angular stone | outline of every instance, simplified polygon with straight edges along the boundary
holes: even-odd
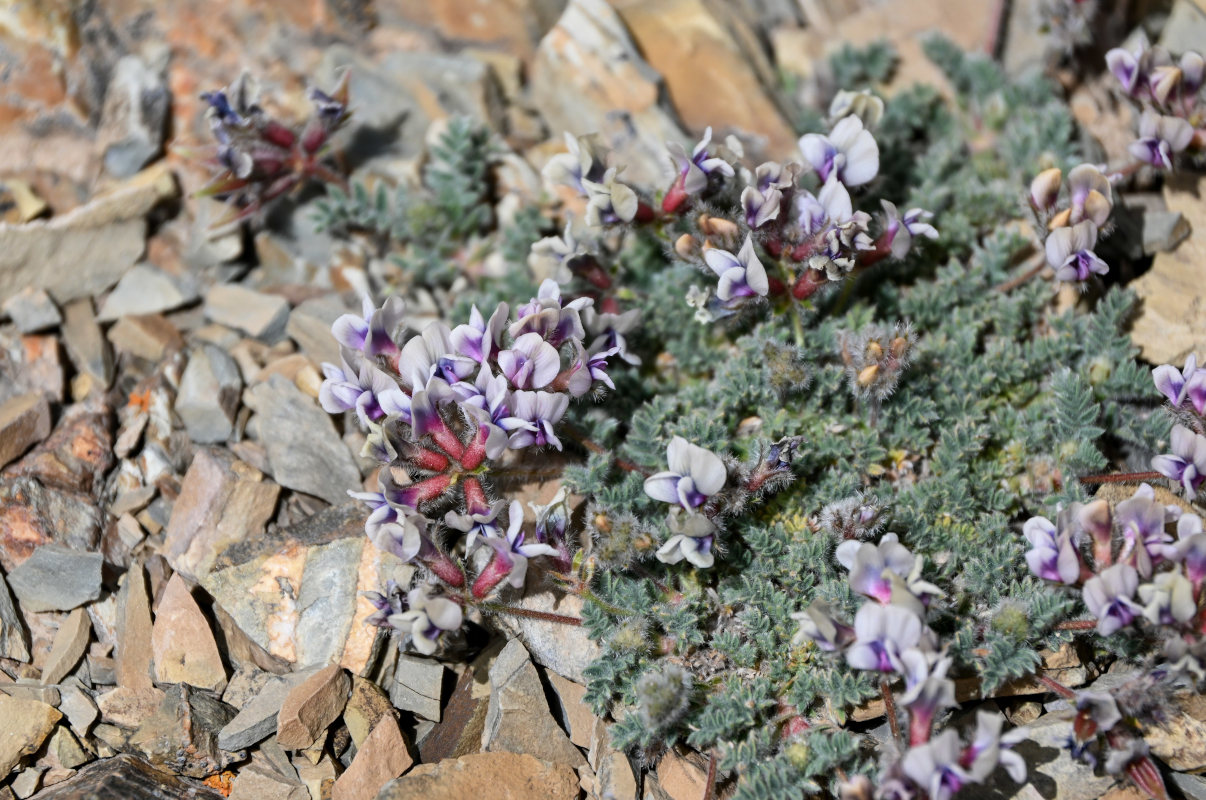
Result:
[[[561,707],[552,709],[566,728],[573,743],[582,748],[588,748],[598,719],[584,699],[586,687],[562,677],[556,673],[550,671],[545,674]]]
[[[351,695],[343,713],[343,721],[356,747],[361,747],[364,741],[380,720],[385,716],[394,717],[395,711],[389,697],[382,688],[370,680],[353,675]]]
[[[1177,773],[1171,773],[1171,784],[1183,794],[1186,800],[1206,800],[1206,778],[1195,775],[1188,775]]]
[[[87,751],[72,733],[70,728],[59,724],[51,736],[47,746],[48,754],[53,762],[57,762],[57,766],[69,769],[75,769],[93,760],[94,756]]]
[[[414,762],[409,750],[409,746],[392,715],[386,715],[380,719],[359,748],[352,763],[346,772],[335,781],[332,790],[332,800],[374,800],[384,785],[405,772]]]
[[[103,160],[106,170],[110,175],[123,178],[133,175],[161,152],[167,119],[171,108],[171,95],[167,87],[163,71],[152,68],[136,55],[130,54],[118,59],[108,79],[102,111],[99,138],[105,145]]]
[[[584,669],[602,654],[598,644],[588,636],[582,626],[552,625],[537,619],[516,616],[500,617],[499,624],[509,635],[517,637],[527,649],[535,662],[564,677],[581,684],[585,684]],[[582,600],[575,595],[563,595],[546,590],[527,594],[516,602],[517,606],[532,610],[580,618],[582,614]]]
[[[104,722],[126,729],[134,729],[155,714],[164,700],[165,693],[155,687],[134,689],[119,686],[96,696],[97,707]]]
[[[643,59],[620,17],[605,0],[570,0],[556,25],[542,39],[531,67],[529,90],[532,104],[544,117],[552,131],[567,131],[576,135],[598,132],[613,151],[613,163],[625,165],[623,180],[639,186],[659,186],[665,181],[669,170],[665,152],[665,141],[687,141],[674,116],[660,103],[664,88],[660,74]]]
[[[266,448],[273,478],[282,486],[319,497],[334,505],[344,501],[347,491],[357,489],[360,484],[360,473],[351,453],[336,431],[331,417],[290,381],[279,375],[273,375],[266,382],[255,385],[247,393],[247,402],[256,412],[258,438]]]
[[[602,720],[597,720],[591,738],[588,760],[589,765],[595,772],[594,795],[600,798],[615,797],[637,797],[637,778],[627,755],[612,746],[609,726]]]
[[[300,783],[289,781],[272,767],[254,761],[251,765],[241,768],[234,779],[232,790],[228,800],[307,800],[310,796],[306,787]]]
[[[579,779],[572,767],[542,761],[531,755],[502,752],[488,752],[471,754],[430,764],[422,764],[414,768],[406,775],[385,785],[375,800],[410,800],[417,797],[426,800],[463,800],[467,798],[522,798],[526,800],[573,800],[579,796]]]
[[[227,678],[224,665],[208,621],[197,604],[183,578],[178,574],[173,574],[158,603],[151,639],[157,684],[185,683],[198,688],[219,692],[226,686]]]
[[[41,684],[57,684],[71,672],[83,657],[91,638],[92,630],[90,619],[83,609],[77,608],[70,613],[64,621],[55,637],[53,645],[42,670]]]
[[[540,678],[525,649],[519,641],[513,640],[506,645],[489,671],[491,692],[482,738],[482,751],[502,751],[530,754],[544,760],[576,768],[586,762],[582,755],[557,724],[550,713]]]
[[[31,391],[43,392],[51,402],[62,402],[65,392],[65,379],[62,354],[58,336],[52,335],[39,335],[13,336],[0,331],[0,386],[0,402]]]
[[[683,754],[676,750],[668,751],[657,766],[657,777],[660,787],[673,800],[695,800],[699,797],[703,797],[707,790],[707,766],[703,759],[696,754]]]
[[[337,776],[333,759],[325,755],[317,764],[312,764],[304,758],[295,758],[294,764],[299,778],[308,790],[311,800],[330,800],[332,788]]]
[[[70,779],[47,789],[39,794],[38,800],[134,800],[224,800],[223,795],[159,769],[132,755],[123,754],[95,762],[85,767]]]
[[[184,340],[173,324],[160,314],[123,316],[107,331],[107,338],[117,351],[152,361],[160,361],[169,352],[181,350],[184,345]]]
[[[177,684],[167,689],[163,700],[155,714],[144,721],[130,738],[130,744],[142,752],[151,763],[189,777],[202,778],[224,769],[229,764],[238,759],[237,755],[222,751],[217,744],[218,731],[235,716],[235,709],[204,693],[191,688],[186,684]]]
[[[62,317],[56,305],[44,290],[27,287],[7,300],[3,306],[3,311],[10,317],[21,333],[26,334],[39,332],[58,325],[62,322]]]
[[[1172,8],[1164,27],[1159,43],[1174,53],[1179,54],[1189,50],[1201,51],[1203,42],[1206,41],[1206,10],[1198,0],[1177,0],[1172,4]]]
[[[143,263],[135,266],[120,279],[117,285],[101,305],[96,318],[102,322],[111,322],[123,316],[154,314],[175,309],[194,301],[199,297],[198,292],[190,282],[175,277],[147,263]]]
[[[228,547],[261,535],[276,506],[281,487],[263,479],[260,472],[223,452],[199,448],[186,474],[168,524],[164,544],[165,555],[174,569],[191,578],[198,579],[208,573],[219,553]]]
[[[431,763],[480,751],[485,718],[489,706],[488,691],[484,697],[475,696],[472,670],[464,670],[442,713],[442,718],[423,736],[416,736],[422,762]]]
[[[1183,693],[1174,698],[1174,711],[1161,723],[1147,726],[1143,730],[1145,740],[1150,747],[1152,754],[1160,759],[1172,769],[1181,772],[1201,772],[1206,766],[1206,698],[1199,694]]]
[[[308,748],[316,742],[339,716],[347,703],[350,681],[344,670],[335,664],[315,673],[291,690],[285,699],[278,716],[277,740],[282,747],[293,750]]]
[[[278,725],[278,715],[286,698],[295,687],[310,676],[309,672],[295,673],[282,677],[272,676],[250,700],[240,706],[238,714],[219,731],[219,745],[223,750],[234,751],[246,749],[276,733]]]
[[[64,491],[46,486],[31,478],[0,478],[0,562],[6,570],[12,570],[29,558],[38,547],[56,541],[79,550],[92,550],[99,541],[101,512],[92,504],[90,498],[75,492]]]
[[[557,20],[567,0],[395,0],[381,9],[382,21],[405,27],[415,24],[434,27],[442,40],[485,45],[529,59],[537,42]],[[399,15],[401,19],[393,20],[392,15]]]
[[[291,310],[286,329],[287,334],[305,354],[318,363],[328,362],[338,364],[340,356],[338,343],[331,334],[331,326],[338,317],[349,312],[337,295],[327,295],[304,301]]]
[[[182,377],[174,408],[184,423],[193,441],[204,444],[226,441],[231,436],[243,383],[238,367],[234,360],[222,350],[212,345],[205,345],[192,351]]]
[[[7,658],[22,662],[28,662],[30,658],[27,635],[23,622],[14,605],[7,583],[2,572],[0,572],[0,658]]]
[[[289,315],[289,304],[283,297],[261,293],[241,286],[230,284],[221,284],[210,290],[205,299],[205,315],[209,320],[241,330],[253,337],[268,342],[278,341],[284,334]]]
[[[30,557],[11,572],[8,583],[26,611],[67,611],[94,600],[100,596],[103,557],[98,553],[83,553],[55,544],[39,546]]]
[[[275,658],[299,667],[322,666],[336,661],[354,673],[361,673],[373,654],[378,629],[364,623],[376,611],[362,593],[379,590],[391,578],[403,586],[414,571],[395,556],[378,550],[363,534],[364,510],[362,503],[346,503],[342,506],[326,509],[273,535],[230,546],[220,555],[213,570],[201,580],[204,587],[251,641]]]
[[[45,485],[95,495],[102,485],[106,474],[114,462],[111,409],[100,397],[69,406],[48,438],[7,470],[8,474],[35,477]],[[68,531],[69,541],[74,534]]]
[[[142,564],[136,564],[125,574],[118,598],[117,619],[116,678],[118,686],[136,690],[152,688],[152,681],[150,676],[153,654],[151,641],[152,635],[152,622],[146,577]]]
[[[1143,215],[1142,246],[1144,255],[1153,255],[1159,252],[1172,251],[1191,234],[1191,227],[1181,212],[1149,211]]]
[[[390,689],[390,699],[397,708],[413,712],[426,719],[436,722],[440,721],[445,667],[438,662],[430,659],[401,654],[398,657],[394,675],[394,682]]]
[[[50,408],[45,395],[39,392],[31,392],[12,399],[0,405],[0,468],[21,455],[34,444],[49,436],[51,428]]]
[[[60,702],[58,707],[67,719],[73,731],[80,737],[86,737],[99,714],[97,707],[91,695],[77,678],[69,677],[63,683],[60,688]]]
[[[63,338],[66,349],[78,371],[91,377],[102,389],[107,388],[113,377],[114,365],[112,351],[99,326],[93,312],[91,300],[85,298],[68,303],[64,308]]]
[[[47,771],[46,767],[34,765],[26,768],[17,773],[8,784],[13,794],[19,800],[28,800],[40,786],[43,774]]]
[[[62,714],[51,706],[39,701],[16,698],[0,692],[0,719],[5,721],[0,727],[0,775],[8,775],[22,758],[37,751],[51,733]]]

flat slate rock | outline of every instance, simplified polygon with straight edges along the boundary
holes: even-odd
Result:
[[[158,769],[139,758],[125,754],[95,762],[82,769],[71,779],[55,785],[35,795],[33,800],[224,800],[223,795],[204,786]]]
[[[55,544],[47,544],[39,548],[9,575],[10,587],[26,611],[67,611],[97,599],[100,594],[103,557],[100,553],[84,553]]]

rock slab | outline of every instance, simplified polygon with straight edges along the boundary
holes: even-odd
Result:
[[[184,683],[219,693],[227,682],[225,668],[209,623],[194,599],[188,586],[179,574],[172,574],[160,599],[151,635],[151,641],[157,684]]]
[[[98,761],[80,770],[75,776],[40,793],[37,800],[79,800],[84,797],[90,800],[224,800],[222,794],[154,767],[140,758],[124,754]]]
[[[384,785],[410,768],[413,762],[405,739],[392,715],[383,716],[361,745],[351,765],[345,773],[337,779],[332,788],[332,800],[373,800]]]
[[[324,735],[327,728],[340,716],[347,702],[350,685],[350,681],[345,671],[337,665],[331,665],[313,674],[300,684],[290,690],[281,707],[278,718],[277,740],[281,747],[292,750],[309,748]]]
[[[550,712],[539,675],[522,644],[512,639],[499,654],[489,671],[491,691],[482,738],[482,750],[488,752],[502,751],[531,754],[539,759],[576,768],[586,763],[581,753],[555,721]]]
[[[417,797],[426,800],[546,800],[574,800],[580,795],[578,775],[569,766],[542,761],[531,755],[502,752],[486,752],[473,754],[415,767],[410,773],[387,784],[377,796],[377,800],[410,800]]]
[[[24,624],[15,607],[6,580],[0,572],[0,657],[13,659],[22,662],[29,662],[30,654]]]
[[[43,392],[31,392],[11,399],[0,405],[0,467],[6,465],[21,455],[33,445],[49,436],[51,429],[50,407]]]
[[[100,553],[83,553],[57,544],[47,544],[40,547],[26,560],[13,570],[9,577],[10,586],[25,610],[37,612],[46,611],[67,611],[97,599],[100,594],[103,557]]]
[[[0,727],[0,775],[8,775],[22,758],[35,752],[51,733],[62,714],[52,707],[39,701],[17,698],[0,692],[0,719],[5,721]]]

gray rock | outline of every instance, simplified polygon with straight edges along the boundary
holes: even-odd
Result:
[[[114,177],[130,177],[161,153],[167,116],[170,109],[171,97],[162,72],[152,69],[137,55],[125,55],[117,61],[110,75],[101,116],[101,137],[109,143],[104,152],[105,169]]]
[[[340,356],[339,344],[331,334],[331,326],[338,317],[348,312],[341,300],[335,294],[306,300],[291,311],[286,330],[287,335],[294,341],[305,354],[318,363],[328,362],[338,364]]]
[[[78,800],[83,797],[92,800],[224,800],[223,795],[194,783],[186,781],[171,773],[157,769],[140,758],[125,754],[95,762],[85,767],[70,779],[46,789],[38,795],[38,800]]]
[[[63,331],[64,343],[68,353],[77,370],[90,376],[104,389],[112,381],[114,365],[112,351],[95,318],[91,300],[84,298],[65,305]]]
[[[271,343],[279,340],[284,334],[289,315],[289,304],[283,297],[263,293],[233,284],[224,284],[213,287],[205,297],[205,314],[211,321],[244,331],[250,336]]]
[[[1206,800],[1206,778],[1199,776],[1174,772],[1170,774],[1171,782],[1184,796],[1186,800]]]
[[[602,654],[600,648],[580,626],[549,624],[540,620],[527,617],[500,615],[498,623],[509,635],[517,637],[529,651],[533,660],[564,677],[581,684],[587,683],[584,673],[585,668]],[[582,600],[574,595],[564,595],[547,590],[538,592],[531,592],[516,601],[515,605],[526,609],[580,618],[582,614]],[[528,586],[534,586],[534,571],[529,571]]]
[[[100,553],[84,553],[56,544],[46,544],[36,549],[32,555],[12,571],[9,577],[9,584],[25,610],[34,612],[49,611],[67,611],[97,599],[100,594],[103,557]]]
[[[1045,800],[1098,800],[1116,781],[1112,776],[1095,774],[1093,769],[1084,762],[1073,759],[1066,745],[1071,734],[1071,712],[1047,714],[1023,728],[1028,737],[1013,748],[1026,760],[1028,773],[1026,785],[1018,787],[1003,770],[997,769],[978,792],[976,796],[988,800],[1045,798]]]
[[[61,691],[55,686],[44,686],[29,678],[20,678],[16,684],[0,683],[0,691],[9,696],[21,699],[34,701],[57,708],[61,701]]]
[[[242,378],[236,362],[224,351],[212,345],[205,345],[192,351],[182,377],[174,408],[187,428],[190,437],[194,442],[206,444],[225,441],[231,436],[243,386]]]
[[[150,314],[171,310],[195,301],[199,296],[195,286],[190,281],[177,278],[149,264],[144,263],[136,265],[120,279],[117,285],[104,301],[96,318],[102,322],[113,321],[123,316]]]
[[[539,759],[576,768],[586,763],[582,754],[558,725],[551,714],[539,675],[522,644],[512,639],[499,654],[489,671],[491,691],[482,736],[482,750],[530,754]]]
[[[1153,255],[1158,252],[1171,251],[1192,233],[1190,224],[1179,211],[1148,211],[1143,217],[1142,245],[1144,254]]]
[[[31,556],[38,546],[53,542],[83,552],[91,551],[99,542],[102,513],[85,494],[45,485],[34,477],[0,477],[0,532],[13,529],[20,530],[23,535],[16,537],[0,533],[0,563],[11,572],[18,564]],[[13,470],[25,462],[7,468]]]
[[[188,777],[203,778],[221,770],[234,761],[239,760],[236,754],[224,752],[217,743],[218,732],[236,715],[235,709],[203,692],[184,684],[177,684],[167,688],[163,699],[156,713],[146,719],[130,737],[130,745],[142,752],[154,766],[166,768]]]
[[[0,467],[6,465],[21,455],[33,445],[49,436],[51,429],[50,407],[46,397],[42,392],[32,392],[11,399],[0,404]]]
[[[273,478],[282,486],[319,497],[335,505],[346,499],[348,490],[357,490],[360,485],[360,473],[351,453],[337,432],[331,417],[318,406],[315,400],[305,394],[286,378],[280,375],[271,375],[267,381],[257,384],[247,392],[247,402],[256,412],[257,438],[266,448]]]
[[[51,297],[42,289],[27,287],[10,298],[3,304],[3,311],[10,317],[21,333],[25,334],[34,333],[59,325],[63,318]]]
[[[99,711],[91,695],[77,677],[68,676],[60,686],[60,702],[58,706],[60,711],[67,719],[73,731],[81,737],[86,737],[92,725],[99,715]]]
[[[428,720],[438,722],[441,718],[443,686],[445,670],[444,666],[437,661],[405,655],[399,655],[395,671],[394,683],[390,687],[390,699],[394,706],[403,710],[411,711]]]
[[[237,715],[218,732],[218,745],[222,750],[233,751],[242,750],[260,742],[276,732],[278,721],[277,715],[290,690],[310,675],[307,671],[282,677],[271,677],[259,692],[241,707]]]
[[[31,659],[28,647],[28,639],[23,622],[14,605],[7,584],[2,573],[0,573],[0,657],[12,659],[22,662],[27,662]]]
[[[1206,40],[1206,10],[1192,0],[1175,0],[1163,30],[1159,43],[1172,52],[1176,56],[1188,50],[1201,51]]]

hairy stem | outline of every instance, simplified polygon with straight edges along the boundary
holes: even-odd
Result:
[[[880,685],[880,690],[885,706],[885,710],[889,725],[893,738],[899,745],[903,746],[904,742],[902,736],[897,715],[897,710],[894,698],[887,680],[881,678]]]
[[[563,422],[561,427],[569,437],[590,452],[598,454],[611,456],[614,464],[625,471],[637,472],[647,477],[653,473],[630,461],[619,457],[611,451],[589,438],[585,433],[574,426]]]
[[[1047,265],[1044,253],[1041,253],[1030,259],[1036,263],[1023,273],[1005,282],[994,287],[993,292],[1006,293],[1024,284],[1040,274]]]
[[[1165,477],[1161,473],[1153,471],[1144,472],[1109,474],[1103,474],[1083,476],[1077,479],[1083,484],[1092,484],[1121,483],[1152,480],[1156,480]]]
[[[1087,619],[1083,620],[1070,620],[1058,623],[1054,626],[1056,630],[1069,631],[1090,630],[1095,628],[1098,623],[1096,619]]]
[[[1052,678],[1040,672],[1036,673],[1036,678],[1049,689],[1061,697],[1070,700],[1075,698],[1075,692]]]
[[[715,785],[717,774],[717,758],[714,749],[709,755],[708,769],[705,784],[705,791],[703,796],[703,800],[713,800],[715,789]]]
[[[477,602],[477,606],[484,611],[523,617],[562,624],[577,626],[581,626],[583,622],[580,618],[494,603]]]

